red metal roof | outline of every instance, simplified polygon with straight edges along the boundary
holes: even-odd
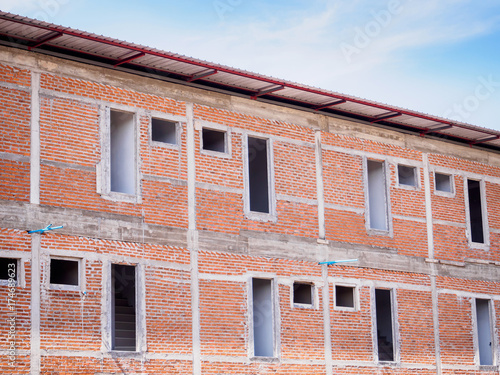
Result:
[[[342,94],[208,62],[148,47],[90,33],[0,11],[0,44],[6,45],[111,68],[211,90],[221,91],[258,100],[320,113],[333,116],[344,116],[374,124],[378,124],[409,132],[476,145],[500,152],[500,132],[464,123]]]

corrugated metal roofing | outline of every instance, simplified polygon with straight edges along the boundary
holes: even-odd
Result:
[[[374,124],[379,124],[408,132],[412,132],[425,136],[436,136],[442,139],[449,139],[493,150],[500,151],[500,132],[472,125],[380,103],[249,72],[123,41],[4,12],[0,12],[0,44],[11,46],[129,72],[207,89],[221,91],[254,99],[335,116],[345,116]]]

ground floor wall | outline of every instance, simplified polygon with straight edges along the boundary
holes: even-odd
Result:
[[[354,262],[348,265],[319,265],[318,261],[220,251],[215,244],[211,249],[199,249],[195,235],[190,247],[111,240],[51,232],[40,234],[3,228],[0,232],[0,258],[16,262],[15,286],[10,280],[0,280],[0,307],[2,323],[0,327],[0,372],[7,374],[269,374],[369,374],[377,373],[410,374],[477,374],[498,373],[498,312],[500,308],[500,283],[452,276],[438,272],[433,263],[428,264],[428,272],[406,272],[384,269],[360,267]],[[130,316],[133,323],[123,330],[134,331],[132,348],[120,347],[120,314]],[[129,301],[128,313],[122,312],[118,298]],[[119,273],[117,265],[131,267],[132,273]]]

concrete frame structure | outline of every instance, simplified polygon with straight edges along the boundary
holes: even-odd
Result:
[[[3,112],[0,123],[0,258],[18,259],[14,310],[8,302],[11,287],[0,281],[0,310],[4,316],[16,316],[14,363],[12,367],[8,319],[1,327],[0,372],[12,374],[246,374],[269,373],[292,374],[480,374],[498,373],[499,352],[497,311],[500,307],[500,156],[497,152],[381,127],[349,117],[330,116],[133,74],[2,45],[0,49],[0,87]],[[136,194],[110,192],[109,110],[132,112],[135,120]],[[135,265],[135,316],[136,343],[134,351],[118,351],[111,348],[113,320],[112,264]],[[251,212],[248,205],[248,135],[268,139],[270,213]],[[272,280],[272,307],[264,303],[257,311],[274,317],[274,356],[254,357],[252,278]],[[367,159],[384,162],[388,220],[388,231],[369,229],[367,210]],[[380,361],[376,326],[375,289],[391,290],[394,361]],[[471,243],[466,179],[480,180],[485,243]],[[79,287],[49,287],[51,257],[79,260],[81,272]],[[480,361],[476,299],[489,300],[493,364],[483,365]],[[152,143],[150,125],[152,116],[178,122],[177,146]],[[227,153],[202,150],[201,146],[202,127],[226,131]],[[293,304],[293,282],[310,282],[314,295],[312,307]],[[353,286],[354,309],[336,308],[334,286]],[[418,186],[410,188],[398,184],[397,165],[415,166]],[[452,175],[453,193],[435,192],[435,172]],[[65,226],[60,230],[30,234],[26,231],[45,227],[50,223]],[[357,263],[329,266],[317,262],[355,258]]]

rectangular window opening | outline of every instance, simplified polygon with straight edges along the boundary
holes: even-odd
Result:
[[[112,264],[112,349],[119,351],[136,351],[136,285],[135,266]]]
[[[400,165],[398,165],[398,180],[400,185],[403,185],[415,187],[417,186],[417,182],[416,169],[415,167]]]
[[[490,318],[490,301],[485,299],[476,299],[476,307],[477,329],[478,345],[479,349],[480,365],[493,365],[493,355],[492,332]]]
[[[452,176],[450,175],[439,173],[435,173],[435,190],[438,191],[444,192],[451,193],[453,192],[452,183]]]
[[[135,136],[134,115],[130,113],[116,111],[110,110],[110,142],[111,158],[110,162],[111,172],[111,191],[134,195],[136,188],[136,177],[135,148]]]
[[[274,357],[274,330],[273,307],[272,284],[272,280],[254,278],[252,282],[253,319],[254,356],[270,357]]]
[[[387,231],[388,229],[388,217],[385,170],[384,162],[380,162],[371,160],[367,160],[368,194],[369,225],[371,229],[375,229]]]
[[[223,131],[204,128],[202,130],[202,146],[203,150],[214,151],[224,153],[226,152],[226,133],[227,132]]]
[[[64,285],[77,286],[79,285],[79,260],[72,260],[56,259],[50,258],[50,284]]]
[[[177,122],[165,120],[161,119],[153,118],[151,120],[151,136],[153,141],[158,142],[175,145],[177,142]]]
[[[293,304],[299,304],[308,305],[312,306],[313,302],[313,285],[305,283],[294,282],[293,287]]]
[[[391,300],[391,290],[377,289],[375,291],[376,313],[377,335],[378,357],[379,361],[394,361],[393,323]]]
[[[470,224],[471,234],[471,241],[478,243],[484,243],[484,233],[483,220],[482,205],[481,192],[480,181],[472,180],[467,180],[469,213]]]
[[[342,307],[353,308],[355,307],[354,302],[354,292],[355,288],[353,287],[344,286],[336,285],[335,288],[335,302],[337,307]]]
[[[269,192],[268,159],[267,140],[258,138],[248,137],[248,161],[249,181],[250,211],[266,213],[270,213]]]
[[[18,259],[10,258],[0,258],[0,280],[10,280],[12,279],[16,281],[18,280]]]

